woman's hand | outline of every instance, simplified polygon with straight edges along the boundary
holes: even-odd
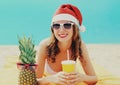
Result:
[[[67,79],[68,77],[67,78],[68,73],[62,72],[58,72],[58,73],[52,76],[51,81],[51,82],[55,82],[53,83],[63,85],[68,85]]]
[[[73,73],[68,73],[67,76],[67,84],[72,85],[79,84],[77,83],[83,82],[84,78],[84,75],[77,72],[71,72]]]

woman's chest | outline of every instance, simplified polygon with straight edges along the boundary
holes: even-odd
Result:
[[[67,55],[65,54],[58,54],[56,57],[56,59],[54,63],[53,63],[49,61],[48,63],[52,70],[56,72],[62,71],[62,66],[61,62],[64,60],[67,60]]]

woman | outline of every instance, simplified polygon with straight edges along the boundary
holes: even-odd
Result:
[[[37,78],[40,85],[45,85],[51,83],[62,85],[73,85],[78,84],[81,82],[85,82],[86,84],[93,85],[97,82],[97,78],[92,65],[90,61],[86,47],[84,43],[81,39],[79,33],[79,32],[82,28],[82,16],[78,8],[77,7],[70,4],[64,4],[60,6],[55,13],[52,19],[51,29],[52,33],[51,37],[42,41],[41,42],[38,48],[37,55],[38,60],[37,58],[38,67],[36,71]],[[80,61],[85,73],[86,74],[83,74],[79,72],[75,72],[67,73],[62,71],[62,68],[61,61],[66,60],[67,60],[67,50],[69,50],[70,60],[72,60],[76,61],[77,59]],[[80,28],[79,26],[80,24]]]

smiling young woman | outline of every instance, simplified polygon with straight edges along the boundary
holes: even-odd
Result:
[[[40,42],[37,52],[37,61],[38,67],[36,71],[37,76],[39,84],[41,85],[45,85],[51,83],[62,85],[76,85],[76,84],[80,85],[81,82],[84,82],[84,85],[89,84],[94,85],[97,81],[97,77],[94,70],[89,57],[85,44],[82,40],[80,36],[80,32],[82,25],[82,16],[79,9],[77,7],[70,4],[63,4],[57,9],[52,19],[52,23],[51,28],[52,35],[48,38]],[[62,67],[61,63],[63,60],[67,60],[67,50],[69,50],[69,59],[75,61],[76,63],[78,59],[80,63],[81,61],[81,64],[84,70],[85,74],[79,73],[81,72],[76,71],[69,73],[62,71]]]

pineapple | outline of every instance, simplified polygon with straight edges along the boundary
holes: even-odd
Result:
[[[30,37],[28,38],[24,36],[23,38],[18,37],[19,47],[20,53],[19,58],[20,62],[16,64],[20,66],[18,67],[21,67],[19,77],[19,84],[17,85],[38,85],[36,78],[35,69],[34,67],[38,66],[34,63],[37,63],[35,62],[36,50],[34,48],[35,45],[33,43],[31,38]]]

